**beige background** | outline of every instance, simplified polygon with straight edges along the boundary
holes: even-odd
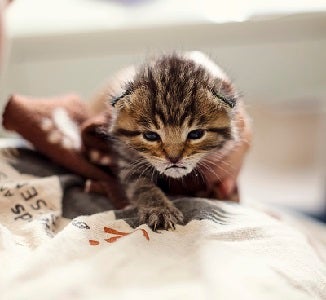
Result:
[[[254,143],[241,178],[241,190],[245,200],[257,199],[316,212],[322,210],[325,204],[326,102],[326,14],[324,1],[296,1],[296,5],[284,1],[280,4],[263,4],[259,1],[244,2],[238,7],[233,0],[222,4],[218,1],[204,1],[200,7],[193,1],[159,1],[149,1],[137,6],[125,7],[117,2],[78,0],[61,1],[38,0],[14,1],[7,14],[11,53],[7,60],[7,66],[0,83],[0,102],[2,106],[10,93],[18,93],[39,96],[51,96],[73,91],[78,93],[87,101],[102,81],[120,68],[132,63],[137,63],[150,54],[174,49],[185,50],[202,50],[214,57],[234,80],[245,97],[248,108],[253,120]],[[38,10],[29,10],[32,5]]]

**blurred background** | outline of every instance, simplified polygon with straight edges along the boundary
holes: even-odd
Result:
[[[289,1],[230,0],[226,1],[212,0],[64,0],[14,0],[7,11],[8,48],[5,67],[0,80],[0,103],[2,108],[9,94],[15,93],[37,96],[52,96],[74,91],[88,101],[102,82],[120,68],[133,63],[138,63],[151,54],[175,50],[201,50],[208,54],[224,68],[244,95],[248,110],[252,118],[254,134],[254,143],[241,176],[241,191],[243,201],[256,201],[278,205],[317,216],[325,221],[326,211],[326,1],[299,0]],[[0,132],[0,136],[8,136],[6,132]]]

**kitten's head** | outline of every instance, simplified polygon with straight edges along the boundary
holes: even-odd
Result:
[[[113,100],[112,104],[115,108],[115,115],[111,131],[116,137],[130,148],[136,151],[160,173],[173,178],[179,178],[190,173],[203,158],[212,151],[221,150],[227,141],[235,138],[234,125],[232,121],[236,102],[236,95],[230,82],[214,63],[200,53],[192,53],[188,55],[177,55],[163,56],[138,70],[135,75],[133,81],[128,83],[124,93]]]

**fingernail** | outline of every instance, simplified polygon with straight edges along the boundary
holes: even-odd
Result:
[[[41,123],[40,125],[42,130],[47,131],[48,131],[53,128],[53,123],[51,119],[49,118],[42,118]]]
[[[98,162],[100,157],[100,155],[99,151],[95,150],[91,150],[89,154],[90,160],[93,162]]]
[[[108,156],[104,156],[99,160],[99,164],[104,165],[109,165],[111,161],[110,157]]]
[[[55,130],[51,132],[50,132],[48,136],[48,138],[47,138],[50,143],[57,143],[61,142],[62,138],[62,134],[59,131]]]

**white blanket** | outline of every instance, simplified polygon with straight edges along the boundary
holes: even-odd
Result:
[[[119,219],[113,210],[88,216],[81,216],[73,220],[62,218],[62,192],[57,176],[37,178],[20,174],[2,159],[0,163],[0,299],[187,299],[326,299],[326,229],[322,226],[305,221],[303,228],[313,228],[309,235],[261,211],[239,205],[211,201],[203,199],[193,199],[205,203],[212,209],[200,212],[203,218],[190,220],[185,226],[177,226],[175,231],[163,231],[155,234],[145,224],[133,229],[124,219]],[[319,233],[319,239],[314,237],[313,232]]]

